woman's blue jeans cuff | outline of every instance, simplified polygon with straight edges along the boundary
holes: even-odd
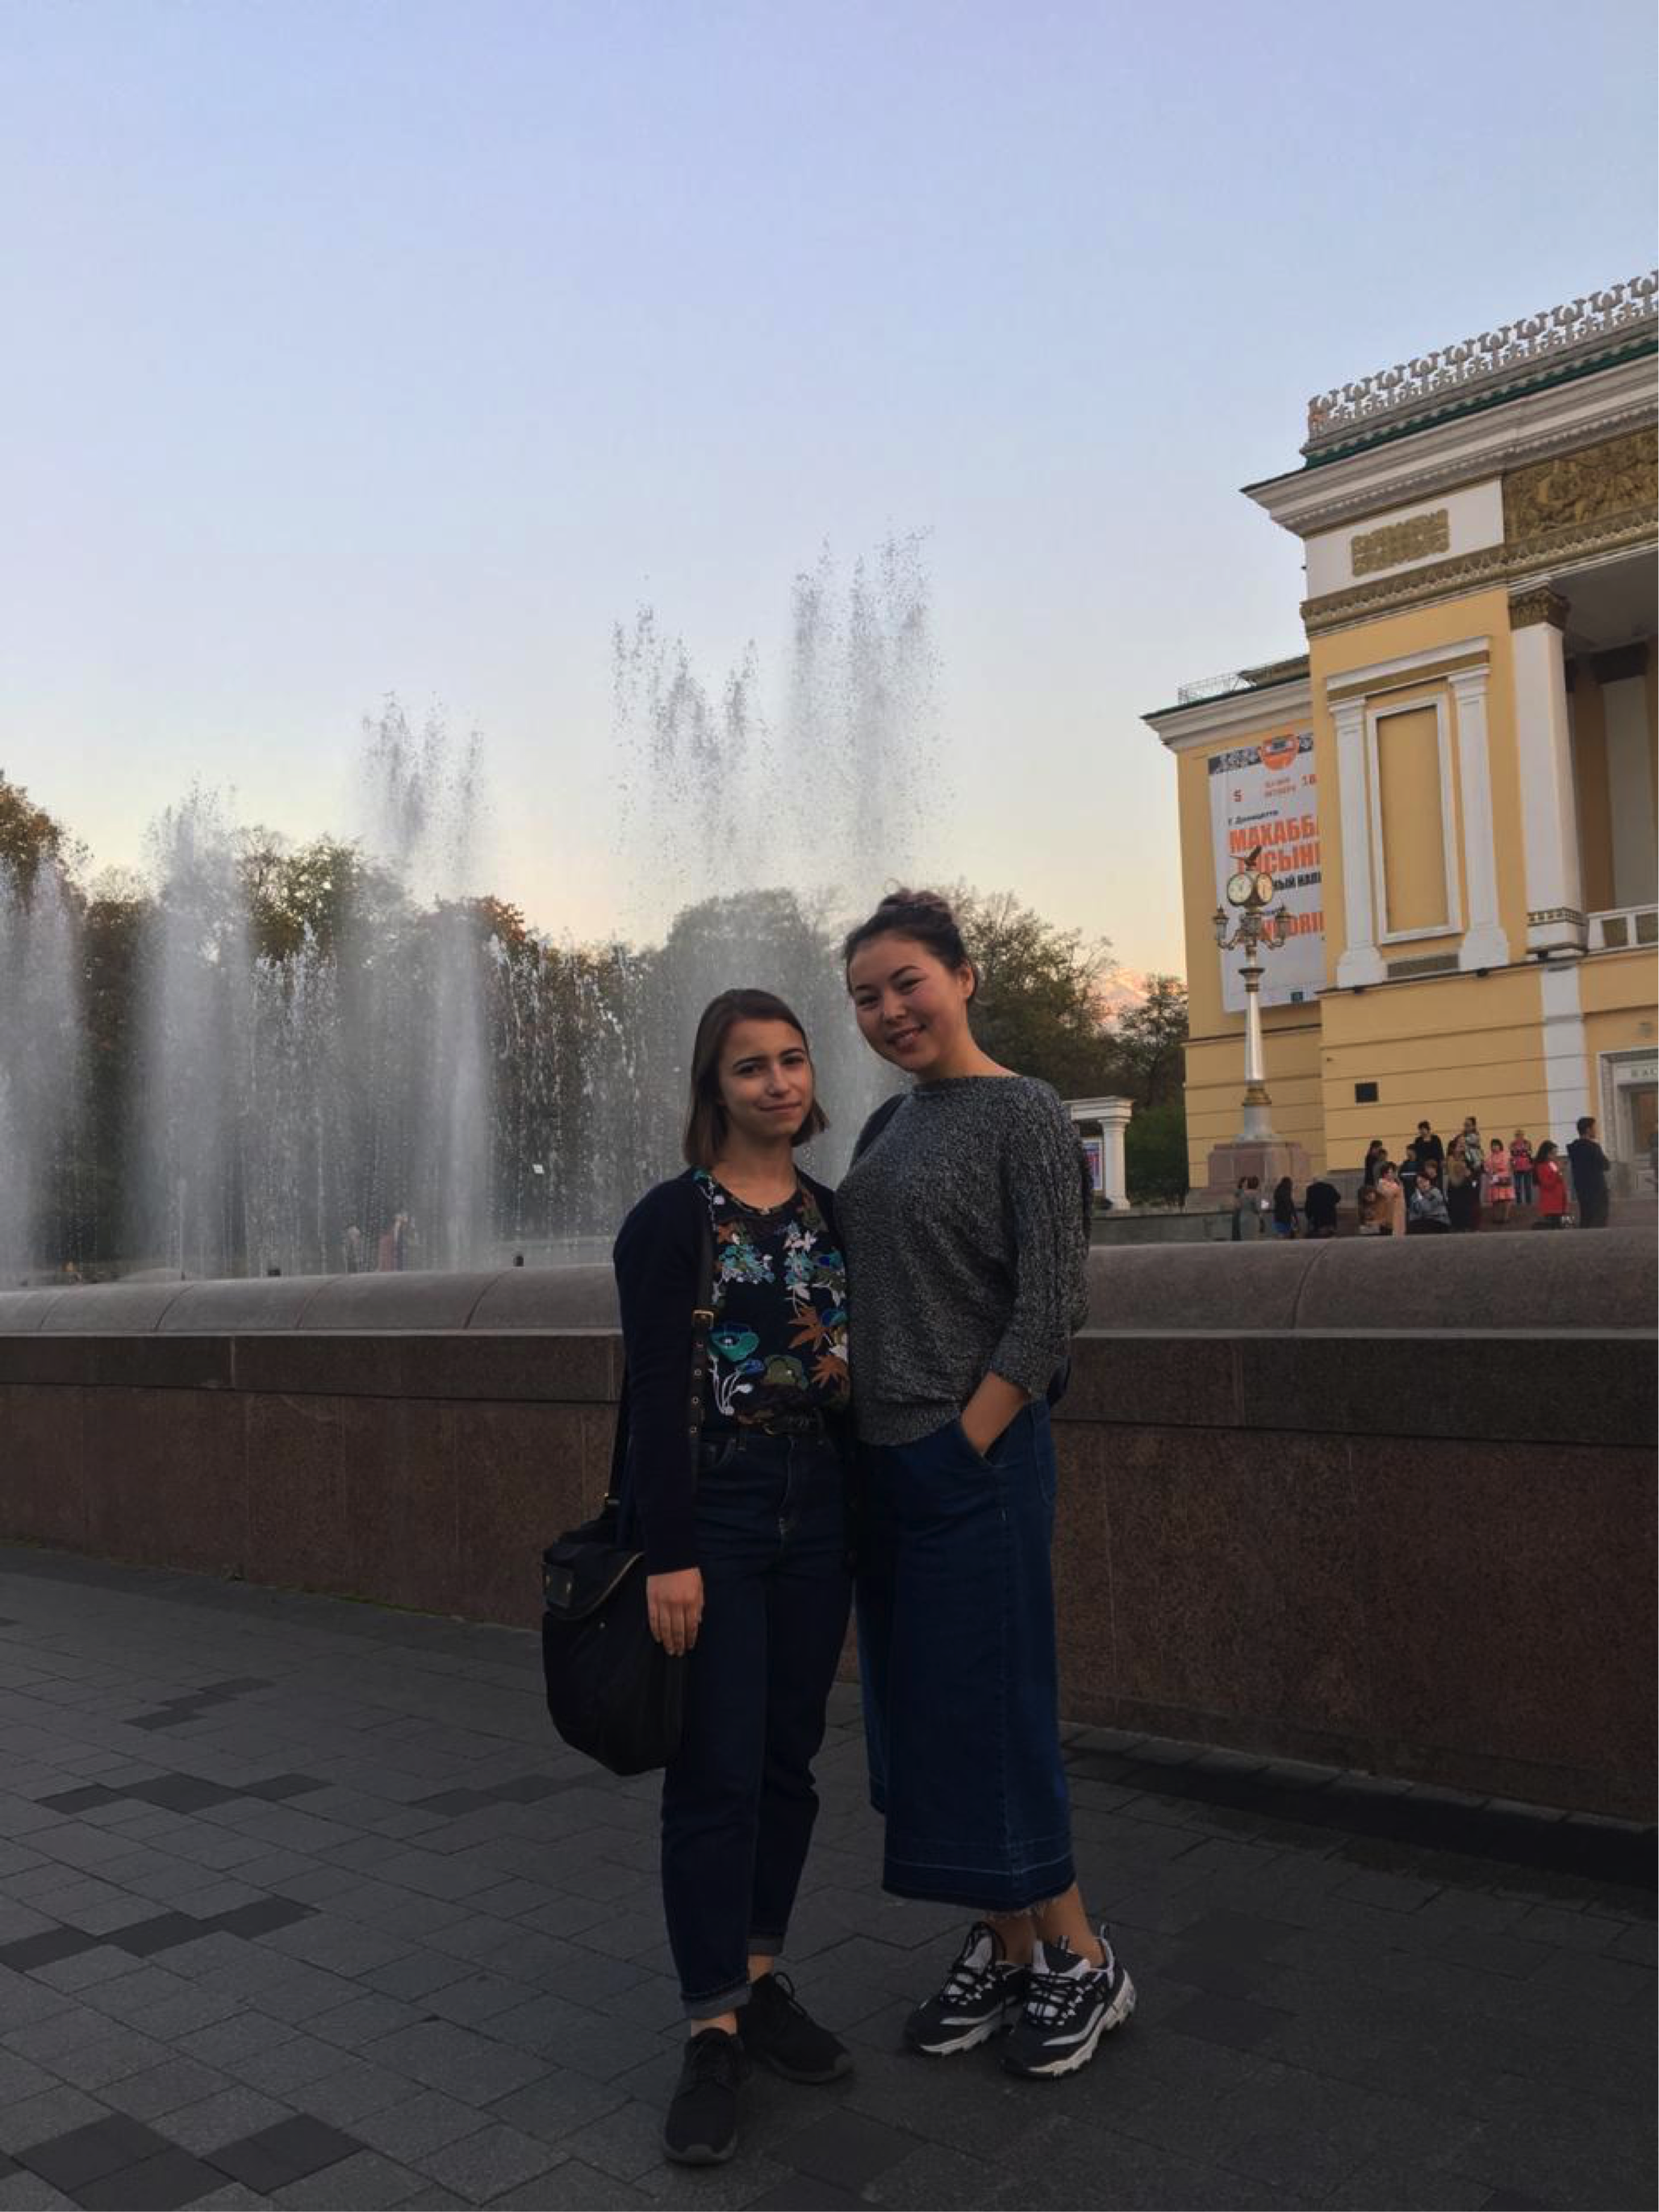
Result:
[[[682,2016],[687,2020],[712,2019],[726,2013],[737,2011],[749,2002],[750,1984],[746,1976],[743,1981],[703,1996],[692,1997],[682,1993]]]

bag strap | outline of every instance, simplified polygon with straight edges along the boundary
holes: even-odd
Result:
[[[714,1323],[715,1257],[713,1229],[708,1208],[699,1194],[696,1199],[699,1229],[698,1297],[691,1316],[692,1336],[688,1398],[689,1448],[693,1489],[696,1484],[702,1407],[708,1367],[708,1335]],[[625,1364],[620,1382],[619,1402],[604,1510],[620,1510],[630,1431],[628,1372]]]

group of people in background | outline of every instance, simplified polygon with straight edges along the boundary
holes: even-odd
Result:
[[[1447,1144],[1425,1119],[1395,1159],[1382,1139],[1373,1139],[1368,1148],[1357,1199],[1360,1236],[1437,1235],[1479,1231],[1484,1220],[1505,1226],[1516,1206],[1534,1211],[1535,1228],[1558,1230],[1567,1223],[1575,1200],[1579,1226],[1599,1229],[1608,1225],[1608,1161],[1599,1143],[1595,1116],[1581,1116],[1565,1156],[1571,1182],[1556,1142],[1547,1138],[1534,1146],[1523,1131],[1485,1140],[1473,1114]],[[1298,1206],[1291,1179],[1285,1176],[1266,1198],[1256,1177],[1242,1178],[1236,1194],[1232,1229],[1235,1242],[1253,1231],[1245,1227],[1253,1214],[1276,1238],[1335,1237],[1342,1194],[1323,1177],[1309,1183]]]

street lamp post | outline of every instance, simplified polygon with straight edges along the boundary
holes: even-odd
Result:
[[[1260,848],[1228,882],[1224,894],[1237,919],[1231,928],[1227,908],[1218,906],[1212,919],[1217,944],[1223,952],[1241,949],[1244,955],[1240,972],[1245,992],[1245,1079],[1239,1142],[1273,1143],[1270,1096],[1267,1089],[1260,1000],[1262,951],[1276,949],[1283,941],[1284,909],[1271,907],[1277,887],[1270,872],[1255,866]]]

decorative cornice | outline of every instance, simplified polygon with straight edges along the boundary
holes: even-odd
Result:
[[[1300,676],[1258,689],[1242,690],[1171,707],[1140,717],[1171,752],[1185,752],[1290,722],[1307,723],[1311,714],[1311,687],[1304,668]]]
[[[1595,359],[1658,327],[1659,271],[1653,271],[1317,395],[1308,403],[1308,439],[1302,449],[1311,463],[1334,451],[1349,450],[1384,433],[1443,419],[1449,408],[1526,390],[1540,378]]]
[[[1644,428],[1515,470],[1503,479],[1503,499],[1505,541],[1522,543],[1554,528],[1591,523],[1604,516],[1630,514],[1652,503],[1659,475],[1659,428]]]
[[[1490,641],[1484,636],[1462,640],[1329,674],[1325,682],[1326,696],[1334,709],[1346,699],[1361,707],[1366,696],[1379,690],[1449,679],[1455,674],[1484,675],[1490,659]]]
[[[1532,394],[1471,420],[1426,428],[1395,445],[1247,485],[1243,491],[1283,527],[1305,538],[1372,515],[1418,504],[1553,455],[1596,443],[1655,422],[1655,380],[1650,362],[1603,369],[1570,386]]]
[[[1452,560],[1398,574],[1369,585],[1304,602],[1300,611],[1310,637],[1413,605],[1425,604],[1502,584],[1543,568],[1556,568],[1652,543],[1659,528],[1659,509],[1651,502],[1642,511],[1583,526],[1570,525],[1523,544],[1484,548]]]

